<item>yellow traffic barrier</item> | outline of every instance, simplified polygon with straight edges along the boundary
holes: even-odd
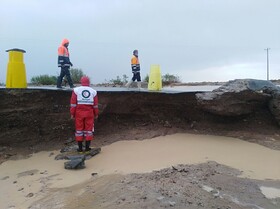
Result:
[[[27,88],[26,74],[25,65],[23,59],[23,53],[25,53],[27,51],[20,49],[15,48],[13,49],[6,50],[6,52],[9,52],[9,61],[7,65],[6,85],[6,88]]]
[[[155,91],[160,91],[162,88],[162,80],[161,76],[160,65],[151,65],[150,70],[148,86],[148,90]]]

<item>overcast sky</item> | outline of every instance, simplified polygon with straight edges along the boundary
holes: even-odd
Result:
[[[280,0],[79,0],[0,0],[0,82],[5,84],[8,58],[8,53],[4,51],[11,48],[20,48],[28,51],[24,55],[28,82],[33,76],[48,74],[57,76],[61,70],[57,67],[57,49],[63,38],[69,39],[70,58],[75,68],[82,69],[91,79],[93,83],[101,83],[125,74],[131,77],[130,61],[133,49],[138,49],[141,68],[142,79],[149,73],[151,64],[160,64],[162,74],[173,74],[179,76],[183,82],[216,81],[226,81],[241,78],[267,79],[267,56],[265,48],[269,48],[270,79],[280,79]]]

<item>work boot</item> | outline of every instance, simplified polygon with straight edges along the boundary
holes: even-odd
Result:
[[[88,152],[92,149],[90,147],[91,141],[86,141],[86,145],[85,152]]]
[[[83,149],[83,145],[82,141],[79,141],[78,143],[78,147],[77,152],[82,153],[83,151],[82,147]]]

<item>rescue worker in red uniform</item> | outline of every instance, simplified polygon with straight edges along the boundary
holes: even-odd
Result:
[[[61,71],[59,77],[58,75],[57,84],[57,88],[62,88],[61,84],[64,77],[65,75],[66,77],[66,78],[70,87],[70,88],[74,88],[73,82],[71,77],[69,69],[70,69],[70,66],[73,66],[71,62],[70,61],[68,48],[69,44],[69,40],[67,39],[63,39],[61,44],[58,49],[58,67],[61,67]]]
[[[87,152],[91,150],[90,145],[91,142],[94,138],[93,134],[94,130],[94,119],[97,119],[99,111],[98,108],[98,100],[97,91],[90,87],[90,79],[86,76],[81,77],[81,86],[74,88],[72,92],[71,99],[71,105],[70,109],[71,117],[75,119],[75,138],[78,144],[78,152],[83,152],[83,142],[85,139],[85,151]]]
[[[133,53],[133,57],[131,59],[131,65],[133,76],[131,80],[126,84],[126,87],[129,88],[132,82],[135,82],[133,81],[137,80],[137,86],[140,90],[141,88],[141,82],[140,69],[140,65],[138,57],[138,50],[134,50]]]

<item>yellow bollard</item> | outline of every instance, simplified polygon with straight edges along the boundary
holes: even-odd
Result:
[[[13,49],[6,50],[6,52],[9,52],[9,61],[7,65],[6,87],[7,88],[27,88],[26,74],[25,65],[23,61],[23,53],[25,53],[27,51],[20,49],[15,48]]]
[[[160,69],[160,65],[151,65],[149,79],[148,86],[148,90],[155,91],[160,91],[162,88],[162,81]]]

